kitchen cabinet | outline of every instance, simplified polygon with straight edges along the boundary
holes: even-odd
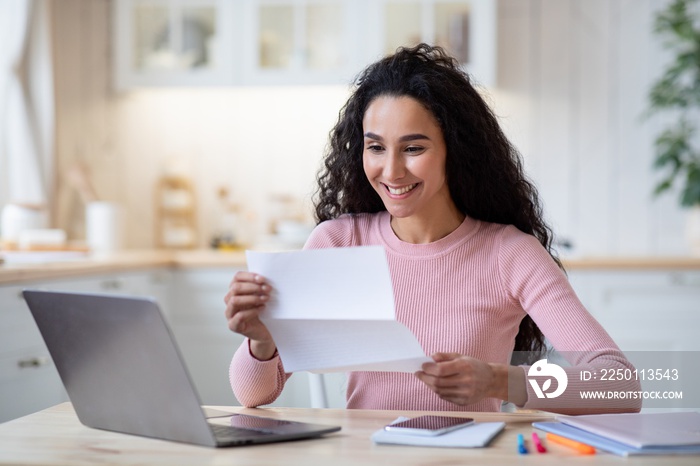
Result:
[[[178,260],[149,262],[148,254],[140,254],[144,263],[125,261],[131,268],[112,273],[91,271],[89,263],[82,273],[74,267],[67,267],[76,278],[49,278],[7,282],[0,286],[0,422],[42,409],[68,399],[35,324],[20,294],[22,289],[27,288],[149,296],[157,299],[167,319],[203,403],[215,405],[234,405],[238,403],[230,389],[228,375],[229,360],[244,339],[228,330],[223,316],[224,308],[223,297],[234,274],[244,268],[244,260],[237,256],[217,256],[215,261],[208,255],[180,255]],[[624,261],[615,261],[593,266],[583,261],[569,268],[570,281],[583,303],[625,351],[700,351],[697,329],[700,325],[700,269],[696,263],[681,262],[677,265],[658,266],[640,263],[633,266]],[[309,377],[303,372],[292,377],[274,406],[307,407],[311,405]],[[323,375],[329,407],[340,408],[345,406],[346,381],[344,374]]]
[[[571,283],[582,302],[603,326],[623,351],[700,351],[700,342],[696,332],[700,325],[700,271],[679,269],[641,270],[594,270],[576,270],[569,273]]]
[[[28,414],[68,400],[67,395],[41,336],[21,294],[24,288],[35,288],[47,290],[134,295],[148,295],[160,300],[166,298],[166,288],[169,281],[168,272],[164,270],[104,275],[78,279],[31,282],[14,285],[0,286],[0,422]]]
[[[96,275],[82,278],[33,281],[0,286],[0,423],[68,400],[61,381],[21,293],[24,288],[91,293],[102,293],[152,297],[158,301],[174,336],[203,404],[216,405],[238,405],[228,381],[228,370],[232,355],[244,338],[229,331],[225,323],[223,297],[233,276],[239,268],[233,267],[197,267],[182,269],[159,267],[150,270]],[[306,374],[298,374],[290,379],[283,393],[272,406],[310,407],[308,378]]]
[[[348,84],[366,65],[404,45],[411,46],[422,41],[444,46],[483,85],[495,85],[496,61],[496,0],[243,0],[232,2],[221,0],[115,0],[114,5],[114,32],[115,82],[117,89],[154,86]]]
[[[234,8],[237,2],[224,0],[114,0],[113,5],[113,26],[114,86],[119,90],[145,86],[187,86],[230,85],[234,80],[235,71],[234,66],[235,33],[243,19],[238,17]]]
[[[0,289],[0,423],[5,421],[37,411],[67,400],[63,386],[53,365],[34,322],[21,294],[22,286],[6,286]]]

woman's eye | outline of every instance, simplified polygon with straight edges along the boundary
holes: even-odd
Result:
[[[424,149],[423,147],[419,146],[410,146],[405,149],[405,150],[407,153],[415,155],[421,153]]]
[[[367,150],[373,152],[379,152],[383,150],[383,147],[380,145],[375,144],[371,144],[367,146]]]

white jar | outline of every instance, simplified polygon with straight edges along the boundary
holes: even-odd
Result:
[[[87,204],[86,209],[86,242],[91,251],[97,253],[106,253],[116,251],[122,249],[123,245],[123,231],[124,225],[123,212],[120,205],[112,202],[95,201]]]
[[[47,214],[43,206],[14,203],[9,203],[3,207],[0,219],[0,235],[5,243],[17,244],[21,231],[35,229],[42,229],[47,227],[48,221]]]

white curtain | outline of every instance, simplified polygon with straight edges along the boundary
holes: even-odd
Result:
[[[0,207],[9,202],[49,206],[53,180],[53,147],[54,115],[53,79],[51,53],[49,5],[47,0],[1,0],[0,5]]]

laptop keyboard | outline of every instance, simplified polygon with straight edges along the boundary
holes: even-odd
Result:
[[[254,437],[262,437],[275,434],[274,432],[261,430],[248,429],[235,427],[225,425],[209,424],[217,440],[223,442],[229,442]]]

